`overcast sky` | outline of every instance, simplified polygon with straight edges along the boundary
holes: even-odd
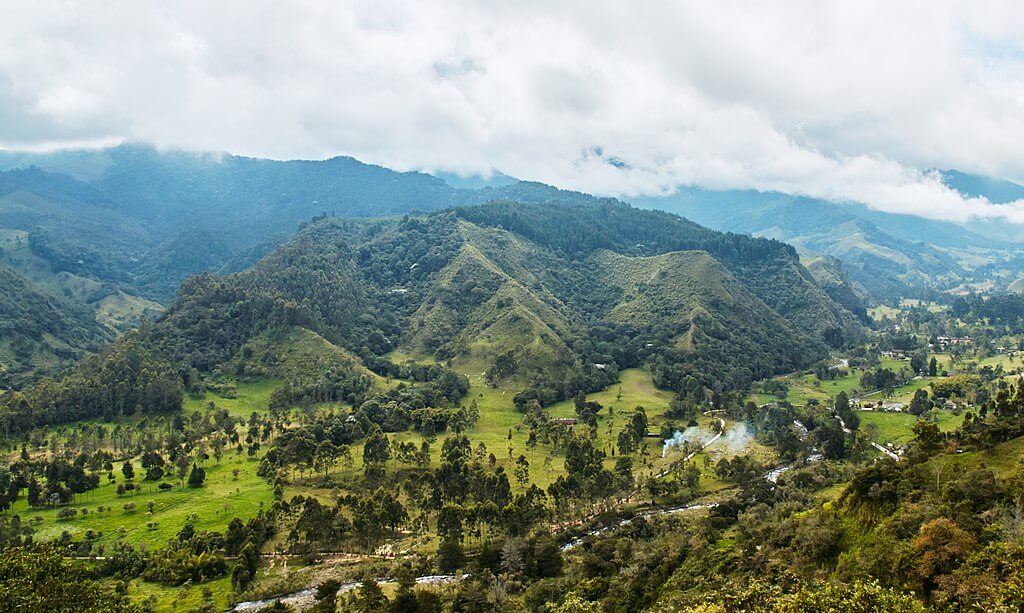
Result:
[[[278,158],[320,158],[343,154],[396,168],[486,173],[491,170],[599,194],[623,196],[664,193],[681,184],[780,191],[864,202],[879,209],[950,219],[1003,216],[1024,222],[1024,202],[999,207],[949,191],[926,168],[952,168],[1023,181],[1024,165],[1024,2],[825,2],[821,0],[786,2],[531,2],[263,2],[49,2],[5,2],[0,40],[0,144],[7,148],[41,148],[135,140],[161,145]]]

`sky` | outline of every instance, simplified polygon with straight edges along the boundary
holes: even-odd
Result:
[[[0,44],[0,148],[40,150],[139,141],[161,146],[285,159],[346,155],[398,169],[505,174],[602,195],[625,197],[671,193],[679,185],[770,190],[867,204],[879,210],[961,221],[974,217],[1024,221],[1024,201],[1002,205],[961,197],[929,169],[953,168],[1024,183],[1024,2],[733,1],[423,2],[111,1],[103,3],[11,1],[3,5],[4,24]]]

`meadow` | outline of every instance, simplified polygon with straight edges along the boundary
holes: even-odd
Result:
[[[871,411],[859,411],[861,421],[860,430],[864,432],[875,431],[876,435],[872,437],[873,442],[883,444],[892,443],[896,445],[903,445],[913,439],[913,427],[920,418],[916,416],[906,413]],[[947,411],[937,411],[937,424],[942,431],[946,432],[954,430],[962,424],[964,417],[962,413],[957,415]],[[873,428],[867,428],[869,424],[873,424]]]
[[[115,465],[114,482],[104,478],[97,489],[78,495],[72,504],[56,508],[29,508],[25,497],[18,500],[10,512],[35,523],[35,539],[46,540],[60,538],[64,532],[76,539],[91,537],[97,544],[108,545],[120,539],[135,546],[144,545],[152,549],[164,546],[190,519],[198,530],[223,531],[234,516],[247,518],[257,514],[261,506],[269,506],[273,499],[272,487],[263,479],[257,476],[258,461],[249,459],[246,454],[236,455],[235,450],[227,450],[219,464],[211,459],[205,463],[206,481],[201,488],[189,488],[172,475],[155,482],[142,480],[143,470],[136,459],[133,463],[135,475],[134,483],[142,490],[118,496],[117,485],[127,482],[121,472],[121,462]],[[75,509],[78,513],[71,519],[58,519],[58,511],[66,508]],[[172,483],[172,488],[165,491],[158,489],[158,483]],[[135,504],[133,509],[126,510],[125,505]],[[153,512],[147,509],[152,500]]]

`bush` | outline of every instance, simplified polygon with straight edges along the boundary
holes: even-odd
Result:
[[[74,508],[63,508],[58,511],[57,516],[57,520],[66,520],[70,519],[74,517],[78,514],[78,510]]]

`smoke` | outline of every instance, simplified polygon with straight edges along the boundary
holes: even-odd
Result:
[[[730,427],[719,441],[725,445],[729,452],[736,453],[745,449],[749,444],[753,437],[745,423],[741,422]]]
[[[703,432],[698,426],[691,426],[682,431],[676,430],[671,438],[664,440],[663,446],[662,457],[664,458],[671,449],[679,447],[686,443],[701,445],[712,437],[711,433]]]

